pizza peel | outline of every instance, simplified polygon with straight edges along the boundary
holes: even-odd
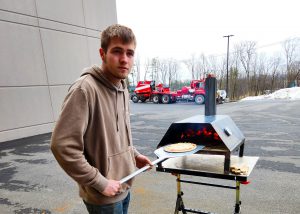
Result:
[[[154,152],[158,158],[154,161],[152,163],[153,166],[170,158],[180,157],[193,154],[199,151],[205,147],[202,145],[196,145],[198,146],[194,149],[190,151],[184,152],[166,152],[164,149],[165,145],[164,147],[161,147],[155,150]],[[146,165],[133,173],[125,177],[120,180],[120,184],[122,184],[126,182],[136,176],[150,168],[150,165]]]

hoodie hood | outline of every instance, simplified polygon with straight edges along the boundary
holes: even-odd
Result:
[[[127,87],[127,86],[124,80],[121,80],[121,84],[120,87],[118,87],[107,79],[103,73],[103,71],[96,65],[95,65],[90,68],[85,68],[81,76],[81,77],[90,74],[94,78],[100,82],[109,89],[115,91],[115,101],[114,110],[116,117],[115,119],[117,131],[119,131],[119,113],[117,107],[119,102],[118,96],[122,96],[123,101],[124,105],[124,109],[126,109],[125,102],[126,102],[125,95]]]
[[[83,74],[82,72],[81,77],[86,75],[89,74],[93,76],[94,78],[98,80],[108,88],[110,88],[110,89],[122,92],[124,92],[127,88],[126,82],[123,80],[121,80],[121,87],[118,87],[109,81],[104,75],[102,70],[96,65],[93,66],[89,68],[84,69]]]

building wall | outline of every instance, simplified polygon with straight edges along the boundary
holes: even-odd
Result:
[[[0,0],[0,142],[50,132],[59,115],[62,102],[71,83],[80,76],[82,69],[91,65],[101,63],[98,51],[100,44],[99,38],[101,30],[109,25],[117,22],[116,1],[114,0],[5,0]]]

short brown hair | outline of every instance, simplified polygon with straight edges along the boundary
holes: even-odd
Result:
[[[115,24],[106,28],[101,34],[101,48],[106,52],[110,43],[112,38],[119,38],[126,44],[133,42],[136,47],[136,39],[134,34],[132,30],[129,28],[125,26],[119,24]]]

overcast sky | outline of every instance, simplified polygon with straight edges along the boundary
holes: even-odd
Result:
[[[117,6],[118,22],[132,28],[136,34],[138,44],[137,51],[141,57],[159,57],[183,59],[188,58],[193,54],[199,54],[203,53],[216,55],[225,54],[227,46],[227,39],[222,36],[232,34],[235,36],[230,38],[230,47],[232,47],[235,43],[248,40],[253,41],[257,41],[258,47],[269,46],[264,50],[274,49],[278,48],[283,40],[294,37],[300,37],[300,15],[299,11],[300,5],[300,0],[277,0],[273,1],[261,0],[158,0],[117,0]]]

